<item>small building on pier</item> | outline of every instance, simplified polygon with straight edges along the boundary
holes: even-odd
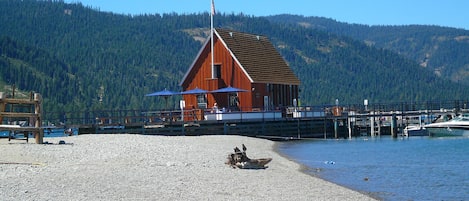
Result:
[[[198,108],[203,109],[212,107],[216,102],[219,108],[226,108],[230,110],[251,111],[270,110],[286,106],[294,106],[294,99],[298,100],[300,81],[267,37],[258,35],[217,28],[213,30],[213,51],[212,48],[212,38],[209,36],[203,45],[195,59],[181,81],[180,85],[184,91],[199,88],[207,91],[211,91],[227,87],[232,87],[243,90],[245,92],[221,93],[209,93],[193,95],[184,95],[185,104],[186,108]],[[212,63],[212,53],[213,55],[213,66]]]

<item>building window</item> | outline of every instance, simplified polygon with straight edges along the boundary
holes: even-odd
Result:
[[[207,107],[207,101],[206,94],[200,94],[198,95],[197,96],[197,100],[198,108],[202,109],[206,109]]]
[[[213,68],[213,79],[221,79],[221,65],[214,65]]]

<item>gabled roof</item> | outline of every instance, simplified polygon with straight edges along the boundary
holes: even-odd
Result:
[[[242,68],[247,72],[249,77],[256,83],[290,84],[295,85],[300,85],[300,81],[289,67],[270,41],[266,37],[223,29],[218,28],[214,31],[231,52]]]
[[[218,37],[234,58],[234,59],[246,74],[250,80],[255,83],[285,84],[290,85],[300,85],[300,81],[289,67],[270,41],[264,36],[250,34],[218,28],[214,30],[214,37]],[[183,78],[181,82],[181,86],[185,80],[203,51],[210,43],[210,36],[209,36],[193,62]]]

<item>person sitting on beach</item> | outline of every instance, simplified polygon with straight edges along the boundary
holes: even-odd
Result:
[[[68,136],[72,136],[73,135],[73,131],[72,128],[67,128],[69,129],[64,130],[64,133],[68,135]]]

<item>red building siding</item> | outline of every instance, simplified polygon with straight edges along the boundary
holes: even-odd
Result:
[[[239,101],[239,110],[246,111],[280,108],[282,106],[291,106],[294,98],[298,98],[298,85],[299,81],[294,81],[294,84],[278,84],[282,76],[277,74],[271,74],[273,71],[278,72],[273,69],[266,69],[266,65],[258,68],[256,64],[260,61],[255,55],[260,51],[250,50],[254,55],[250,57],[246,57],[251,53],[242,53],[239,48],[244,46],[236,46],[237,51],[232,54],[242,54],[244,59],[255,59],[249,61],[257,61],[250,64],[250,71],[255,72],[258,78],[260,73],[266,75],[277,75],[277,80],[272,80],[273,83],[265,83],[265,81],[259,83],[249,78],[247,73],[238,63],[240,58],[234,58],[224,41],[215,36],[214,45],[214,65],[220,65],[220,78],[212,78],[211,52],[210,41],[206,41],[205,45],[194,62],[181,84],[183,91],[193,89],[197,87],[205,90],[210,91],[230,86],[246,90],[248,92],[241,92],[237,93]],[[219,108],[229,108],[229,94],[219,93],[206,93],[207,107],[211,108],[216,101]],[[183,95],[186,102],[186,108],[198,108],[197,95]],[[259,39],[252,41],[246,40],[250,37],[245,37],[238,45],[247,44],[247,47],[257,47],[254,45],[248,45],[247,43],[259,43]],[[272,61],[282,62],[284,60],[278,58],[279,54],[272,54],[275,59],[265,59],[269,67]],[[291,81],[291,71],[287,73]],[[267,72],[261,72],[258,70],[269,71]],[[284,62],[284,66],[289,70]],[[230,42],[233,43],[233,37]],[[240,49],[245,51],[245,48]]]
[[[240,109],[244,111],[251,110],[252,105],[251,90],[251,85],[250,81],[232,57],[230,53],[226,50],[223,44],[216,38],[214,44],[214,65],[221,65],[221,78],[212,79],[210,47],[208,46],[204,49],[195,63],[194,67],[187,77],[185,82],[182,83],[183,91],[196,88],[197,87],[210,91],[230,86],[250,91],[248,92],[242,92],[238,93],[240,105]],[[213,93],[209,93],[207,96],[207,104],[210,108],[216,102],[219,106],[228,108],[228,94],[221,93],[217,94]],[[196,95],[184,95],[184,99],[186,102],[186,108],[198,108],[197,103]]]

